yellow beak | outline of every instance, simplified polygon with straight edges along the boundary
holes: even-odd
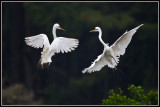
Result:
[[[94,32],[96,30],[92,30],[89,32]]]
[[[67,31],[63,29],[64,28],[59,27],[60,30]]]

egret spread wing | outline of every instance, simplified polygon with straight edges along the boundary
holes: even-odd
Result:
[[[138,28],[142,26],[144,24],[142,24],[137,27],[133,29],[128,32],[127,31],[118,39],[117,40],[111,47],[111,49],[112,49],[115,56],[119,56],[124,54],[125,53],[125,49],[126,49],[131,40],[133,35],[134,35]]]
[[[49,45],[48,37],[44,34],[39,34],[39,35],[28,37],[25,38],[25,40],[26,44],[32,47],[37,48],[42,48],[44,44],[45,47],[45,45]]]
[[[67,52],[65,53],[72,51],[70,50],[74,50],[78,45],[79,41],[77,39],[69,38],[61,37],[56,38],[54,41],[53,41],[51,45],[52,49],[52,52],[57,53],[63,52],[61,53]]]
[[[107,61],[104,57],[104,53],[102,53],[102,54],[98,56],[96,60],[93,62],[92,63],[90,67],[86,68],[81,72],[83,73],[87,72],[91,73],[92,72],[101,70],[103,66],[104,68],[104,66],[108,64],[106,63]]]

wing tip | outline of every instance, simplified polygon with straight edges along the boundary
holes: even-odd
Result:
[[[85,68],[82,72],[83,74],[87,72],[87,68]]]
[[[138,29],[145,24],[142,24],[136,27],[136,29]]]
[[[87,71],[83,70],[82,73],[83,74]]]
[[[141,24],[141,25],[138,26],[140,27],[144,25],[145,24]]]

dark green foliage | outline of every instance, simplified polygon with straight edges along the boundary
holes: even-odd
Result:
[[[102,102],[103,105],[157,105],[158,103],[158,91],[154,91],[152,90],[147,93],[145,93],[143,88],[141,86],[137,86],[136,88],[136,86],[132,84],[128,89],[129,93],[129,97],[128,97],[122,93],[124,92],[119,88],[119,92],[117,93],[115,93],[114,89],[111,89],[109,92],[109,98],[107,99],[103,99]]]

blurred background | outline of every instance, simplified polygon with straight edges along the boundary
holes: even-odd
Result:
[[[119,87],[125,91],[130,84],[140,85],[147,90],[158,90],[158,2],[3,2],[2,5],[2,104],[15,104],[57,105],[99,105],[102,103],[102,99],[106,98],[110,89],[118,90]],[[61,27],[65,29],[66,31],[57,30],[57,36],[61,36],[79,39],[80,43],[78,48],[72,52],[63,54],[61,53],[52,57],[52,62],[49,68],[42,69],[37,67],[38,62],[40,58],[42,49],[36,49],[26,45],[23,39],[28,36],[33,36],[42,33],[46,34],[48,36],[50,43],[53,40],[52,29],[54,23],[59,23]],[[111,46],[126,30],[130,30],[141,24],[144,24],[135,34],[124,55],[120,57],[120,62],[117,67],[116,72],[106,66],[100,71],[89,74],[81,74],[83,69],[90,66],[93,61],[103,52],[103,47],[98,38],[98,33],[90,33],[89,31],[94,29],[97,26],[101,27],[103,34],[102,39]]]

